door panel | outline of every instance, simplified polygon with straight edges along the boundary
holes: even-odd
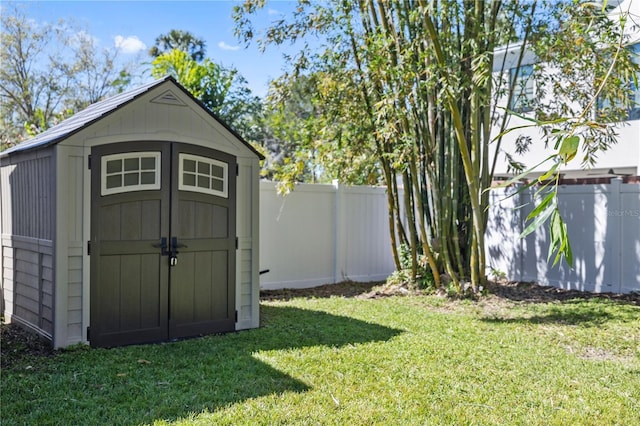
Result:
[[[114,144],[92,149],[92,180],[91,255],[90,340],[92,346],[113,346],[166,340],[168,336],[168,290],[169,274],[167,258],[162,255],[156,246],[169,226],[170,192],[169,174],[161,173],[161,189],[118,193],[105,196],[101,196],[102,156],[133,151],[130,144]],[[165,143],[135,143],[137,151],[160,152],[161,164],[157,165],[158,172],[169,167],[170,148]]]
[[[179,178],[172,179],[172,204],[171,227],[179,245],[178,264],[171,268],[170,301],[171,299],[169,332],[172,337],[185,337],[208,333],[230,331],[235,328],[235,176],[236,162],[233,156],[204,148],[181,144],[174,144],[172,160],[172,168],[174,176],[180,173],[180,154],[187,154],[189,162],[196,158],[214,159],[224,163],[233,173],[228,173],[226,197],[187,189],[179,190]]]
[[[92,148],[91,286],[91,346],[111,346],[158,341],[234,330],[235,324],[235,157],[209,149],[176,143],[137,143],[117,144]],[[128,185],[153,181],[149,174],[151,157],[157,158],[159,179],[154,185],[138,190]],[[179,191],[180,154],[187,154],[191,164],[186,164],[185,173],[193,175]],[[147,158],[136,160],[136,152],[148,153]],[[176,259],[173,267],[169,254],[173,249]],[[220,174],[224,167],[234,173]],[[167,245],[165,249],[159,247],[163,238]],[[216,190],[207,194],[206,185]],[[105,184],[105,174],[112,180]]]

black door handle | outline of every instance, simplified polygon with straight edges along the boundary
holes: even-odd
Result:
[[[160,243],[151,245],[154,247],[161,249],[161,255],[169,257],[169,265],[174,267],[177,263],[177,256],[179,253],[178,248],[185,248],[188,246],[178,242],[177,237],[171,237],[171,247],[168,246],[168,242],[166,237],[163,237],[160,239]]]
[[[188,246],[184,244],[180,243],[178,243],[177,238],[178,237],[172,237],[171,242],[171,252],[172,254],[176,254],[180,253],[176,250],[179,248],[187,248]]]
[[[159,244],[153,244],[153,247],[157,248],[161,248],[161,255],[168,255],[171,253],[167,250],[168,246],[167,243],[167,239],[166,237],[162,237]]]

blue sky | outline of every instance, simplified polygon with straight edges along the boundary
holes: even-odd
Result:
[[[269,80],[278,77],[286,65],[282,58],[283,48],[270,48],[264,53],[260,53],[254,42],[248,49],[234,36],[234,23],[231,17],[233,6],[241,3],[237,1],[159,1],[42,1],[12,2],[18,4],[23,4],[26,15],[38,22],[54,23],[61,19],[74,22],[95,38],[100,47],[120,47],[122,60],[135,58],[137,54],[143,53],[142,59],[147,62],[150,58],[145,53],[154,43],[156,37],[173,29],[188,31],[206,41],[207,55],[211,59],[228,67],[232,66],[238,69],[248,82],[254,94],[261,96],[266,94]],[[255,26],[260,28],[290,12],[297,3],[293,1],[272,1],[268,2],[255,21]]]

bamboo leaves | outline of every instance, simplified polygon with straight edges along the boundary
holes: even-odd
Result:
[[[552,190],[545,194],[542,200],[528,215],[525,220],[528,224],[519,237],[524,238],[539,228],[550,219],[549,228],[550,238],[547,262],[551,259],[551,255],[555,253],[553,267],[564,257],[569,266],[572,266],[573,256],[567,230],[567,226],[562,217],[558,207],[558,200],[559,166],[568,162],[577,155],[580,141],[580,136],[572,135],[563,138],[559,136],[556,146],[558,152],[546,160],[554,159],[554,163],[548,170],[536,180],[531,182],[528,186],[538,183],[543,185],[537,194],[542,192],[547,186],[549,179],[553,179],[554,185]],[[530,169],[523,174],[529,174]]]
[[[580,141],[580,137],[576,135],[572,135],[563,139],[559,150],[558,155],[564,164],[565,164],[572,160],[576,156],[578,149]]]
[[[558,263],[563,256],[569,265],[572,266],[573,257],[570,243],[567,231],[567,226],[562,217],[558,208],[556,191],[550,191],[543,199],[529,214],[526,219],[529,223],[519,237],[524,238],[538,229],[550,218],[549,233],[550,231],[550,240],[547,261],[549,261],[553,253],[556,253],[553,263],[553,267]]]
[[[547,260],[548,262],[554,252],[556,255],[553,264],[555,266],[563,255],[570,267],[573,263],[573,259],[571,247],[567,231],[567,225],[563,220],[557,208],[555,208],[551,216],[550,231],[551,242],[550,242]]]
[[[524,238],[537,229],[557,210],[557,198],[555,192],[550,192],[539,205],[535,207],[527,217],[526,220],[531,222],[529,224],[520,235],[520,238]]]

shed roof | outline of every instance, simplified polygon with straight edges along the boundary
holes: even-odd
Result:
[[[32,138],[10,148],[0,153],[0,157],[15,153],[46,147],[58,143],[106,116],[167,81],[171,82],[186,94],[212,117],[221,124],[261,159],[265,159],[256,149],[192,95],[171,76],[166,76],[159,79],[93,104],[63,121]]]

